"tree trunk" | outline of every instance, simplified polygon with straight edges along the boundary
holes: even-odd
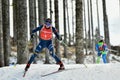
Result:
[[[38,12],[39,24],[43,24],[45,19],[44,16],[44,0],[38,0]]]
[[[59,12],[58,8],[59,10],[58,5],[58,0],[56,0],[54,1],[55,7],[55,26],[58,30],[59,33]],[[58,40],[55,41],[56,49],[56,53],[59,58],[61,58],[60,53],[60,44]]]
[[[85,50],[87,55],[88,50],[87,52],[87,32],[86,27],[87,29],[86,22],[86,14],[85,5],[85,1],[83,0],[84,8],[84,29],[85,33],[84,31],[85,35],[85,42],[84,46],[85,44]]]
[[[72,13],[72,35],[73,33],[72,37],[73,41],[73,46],[75,42],[74,43],[75,38],[75,34],[74,30],[75,26],[74,19],[74,11],[73,4],[73,0],[71,0]]]
[[[70,28],[69,21],[69,17],[68,4],[68,0],[66,0],[66,7],[67,19],[67,24],[68,28],[69,40],[68,44],[71,45],[71,39]]]
[[[17,12],[16,7],[17,9],[16,1],[18,0],[13,0],[13,45],[15,46],[17,43],[17,33],[16,35],[17,31],[16,26],[17,25],[16,22],[16,10]]]
[[[91,48],[91,29],[90,26],[91,28],[90,21],[90,2],[91,1],[87,0],[88,12],[88,48]]]
[[[67,35],[66,22],[66,9],[65,8],[66,2],[67,1],[63,0],[63,9],[64,21],[63,19],[64,23],[64,41],[67,45]],[[64,57],[67,58],[67,48],[68,47],[64,46]]]
[[[32,30],[36,28],[36,22],[37,24],[36,19],[36,0],[29,0],[29,12],[30,26],[30,34],[32,34]],[[37,44],[36,40],[37,42],[37,37],[35,37],[32,41],[33,46],[33,50],[35,50]],[[35,34],[36,36],[38,35],[36,34]]]
[[[10,31],[9,18],[9,0],[2,0],[2,13],[3,27],[3,34],[4,48],[4,56],[5,66],[8,66],[9,64],[9,58],[11,51],[10,45],[11,47],[10,42]]]
[[[32,30],[36,28],[36,22],[37,24],[36,19],[36,0],[29,0],[29,12],[30,26],[30,36],[32,34]],[[37,37],[35,37],[31,40],[33,47],[32,49],[34,50],[32,51],[33,53],[35,49],[37,44]],[[36,63],[36,59],[35,59],[33,63]],[[37,33],[35,33],[35,36],[37,36]]]
[[[4,59],[3,46],[3,31],[2,18],[2,14],[0,14],[0,67],[3,67],[4,65]],[[2,0],[0,0],[0,13],[2,13]]]
[[[110,47],[110,41],[109,36],[109,32],[108,19],[106,11],[106,1],[105,0],[101,1],[103,2],[103,13],[104,25],[104,31],[105,41],[108,46],[109,49]],[[109,54],[108,52],[107,58],[108,64],[110,62],[109,59]]]
[[[97,12],[97,17],[98,27],[97,25],[98,29],[98,35],[100,38],[100,29],[99,16],[99,9],[98,4],[98,0],[96,0],[96,4]]]
[[[83,46],[83,5],[82,0],[76,0],[76,63],[81,63],[81,65],[84,61],[84,57]]]
[[[44,19],[48,18],[47,17],[47,0],[44,0]]]
[[[94,34],[94,30],[93,23],[93,19],[92,6],[92,0],[90,0],[90,8],[91,12],[90,10],[91,14],[91,29],[92,37],[92,41],[90,42],[92,42],[91,46],[92,44],[92,49],[93,59],[93,63],[97,62],[95,60],[95,56],[94,58],[95,53],[94,50],[95,52],[95,47]]]
[[[17,25],[17,59],[18,63],[17,61],[18,64],[23,64],[27,62],[28,60],[28,39],[27,32],[28,34],[27,29],[27,6],[26,2],[28,1],[24,0],[17,0],[17,5],[16,3],[17,7],[17,21],[16,19]]]
[[[52,0],[49,0],[50,8],[50,18],[52,22],[52,13],[53,15],[52,6]]]

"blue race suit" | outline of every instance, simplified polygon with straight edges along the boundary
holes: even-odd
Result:
[[[53,44],[52,43],[52,39],[48,40],[44,40],[40,38],[40,41],[35,50],[36,53],[37,53],[41,52],[43,48],[47,48],[49,51],[51,56],[55,59],[56,63],[59,63],[60,61],[60,60],[56,55],[54,52]],[[28,64],[31,64],[34,60],[36,56],[37,58],[37,54],[34,54],[32,56],[31,54],[30,61],[29,59]],[[32,29],[32,33],[34,33],[38,31],[41,31],[43,27],[43,25],[40,25],[40,26],[33,30]],[[52,32],[54,33],[57,38],[58,39],[59,39],[59,35],[56,29],[57,28],[52,27]]]
[[[103,62],[106,63],[107,63],[107,59],[106,58],[108,50],[108,48],[106,44],[102,42],[98,42],[98,44],[96,44],[96,51],[99,53],[97,54],[98,56],[97,62],[98,61],[97,63],[101,62],[100,61],[100,56],[102,55]]]

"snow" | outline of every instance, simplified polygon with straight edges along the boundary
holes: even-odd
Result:
[[[107,64],[86,64],[87,66],[86,68],[85,65],[81,64],[65,64],[65,67],[67,70],[53,74],[42,77],[42,75],[45,75],[58,70],[59,66],[55,64],[32,64],[25,77],[23,77],[23,73],[25,65],[25,64],[13,66],[6,67],[0,68],[0,80],[120,80],[119,71],[120,73],[120,63],[111,63]]]

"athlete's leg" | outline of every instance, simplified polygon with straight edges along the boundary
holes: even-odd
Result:
[[[52,44],[51,43],[48,47],[50,55],[55,59],[56,63],[60,62],[60,60],[54,52],[54,49]]]
[[[43,49],[41,41],[37,46],[35,51],[31,56],[25,68],[25,71],[27,71],[30,66],[30,65],[38,55],[36,54],[38,53]]]
[[[107,63],[106,54],[103,54],[102,57],[104,63]]]
[[[100,55],[101,57],[101,53],[99,53],[97,54],[98,58],[97,56],[97,62],[95,63],[99,64],[100,62],[100,57],[101,59]]]
[[[63,70],[64,68],[64,66],[61,60],[60,61],[60,57],[59,59],[55,53],[54,54],[54,49],[52,44],[51,43],[48,47],[49,51],[50,51],[50,55],[55,59],[56,63],[60,65],[60,66],[59,70]]]

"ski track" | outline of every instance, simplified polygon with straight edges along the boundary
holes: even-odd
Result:
[[[34,64],[32,64],[25,77],[23,77],[23,73],[25,65],[17,65],[16,67],[12,66],[8,67],[0,68],[0,80],[119,80],[120,64],[118,63],[116,64],[87,64],[87,68],[83,65],[79,64],[67,65],[66,63],[65,67],[66,69],[67,70],[63,71],[53,74],[51,74],[43,77],[40,75],[44,75],[52,72],[57,71],[57,70],[59,66],[57,65],[50,65],[36,64],[32,65]]]

